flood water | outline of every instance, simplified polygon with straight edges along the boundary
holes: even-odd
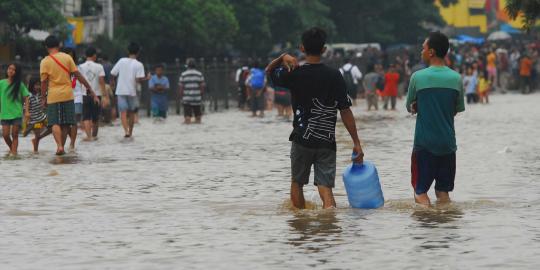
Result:
[[[338,125],[338,173],[335,190],[338,209],[293,211],[288,207],[290,130],[292,124],[276,119],[273,113],[263,119],[248,118],[246,113],[233,111],[208,115],[202,125],[180,126],[181,117],[171,116],[165,123],[155,124],[148,118],[135,127],[134,140],[124,141],[120,126],[101,128],[98,142],[79,142],[76,153],[55,159],[52,137],[44,140],[39,156],[30,154],[30,138],[21,139],[19,160],[0,157],[0,264],[2,269],[361,269],[540,269],[540,94],[525,96],[508,94],[492,96],[492,104],[468,106],[467,111],[456,118],[458,146],[456,187],[451,205],[426,209],[414,206],[410,184],[410,156],[415,120],[404,111],[402,100],[398,104],[399,111],[366,113],[363,100],[354,110],[367,159],[377,164],[387,205],[377,210],[358,210],[349,208],[340,174],[349,163],[351,143],[344,126]],[[317,203],[316,188],[311,184],[305,188],[307,198]],[[2,156],[8,151],[3,142],[0,146]]]

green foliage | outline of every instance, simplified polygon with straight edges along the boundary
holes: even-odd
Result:
[[[524,14],[523,20],[524,28],[528,30],[533,26],[534,26],[537,19],[540,13],[540,0],[508,0],[507,3],[506,10],[512,19],[516,19],[520,14]]]
[[[338,33],[337,41],[358,43],[365,42],[398,43],[413,43],[418,41],[418,39],[426,35],[426,31],[422,25],[426,23],[442,26],[444,23],[433,0],[407,0],[409,1],[395,0],[376,1],[368,0],[346,0],[338,1],[326,0],[331,9],[331,17],[336,24]],[[455,3],[455,0],[448,0],[441,4],[448,5]]]
[[[285,0],[263,1],[237,0],[227,0],[234,7],[235,15],[238,20],[240,28],[239,34],[235,40],[234,47],[245,53],[250,55],[257,54],[259,55],[268,53],[274,44],[293,44],[295,47],[299,42],[299,37],[302,32],[309,27],[318,26],[322,27],[331,33],[335,30],[335,26],[328,16],[330,11],[329,7],[319,0]]]
[[[41,0],[0,0],[0,22],[5,23],[6,30],[3,38],[7,40],[14,40],[22,36],[22,34],[27,33],[32,29],[48,29],[66,25],[66,21],[57,7],[61,4],[61,0],[49,0],[45,1]]]
[[[149,51],[156,56],[157,60],[171,60],[167,57],[185,55],[194,55],[217,54],[223,51],[227,44],[233,40],[238,30],[238,25],[231,6],[220,0],[186,0],[182,1],[170,0],[118,0],[120,7],[121,24],[117,29],[118,36],[127,41],[134,41],[143,45],[143,51]]]

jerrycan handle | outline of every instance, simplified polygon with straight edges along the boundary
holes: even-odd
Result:
[[[351,161],[352,161],[354,166],[357,167],[362,167],[365,165],[362,163],[357,163],[353,161],[359,156],[359,153],[353,152],[352,151]]]

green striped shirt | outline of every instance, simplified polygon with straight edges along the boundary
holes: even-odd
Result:
[[[412,76],[409,85],[406,106],[408,111],[411,112],[411,103],[416,102],[417,114],[414,142],[414,149],[426,150],[435,155],[445,155],[455,152],[457,149],[454,124],[454,117],[457,113],[465,111],[464,100],[464,92],[460,74],[445,66],[433,66],[416,72]]]

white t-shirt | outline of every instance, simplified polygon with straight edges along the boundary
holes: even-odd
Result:
[[[111,75],[117,76],[116,95],[121,95],[136,96],[137,94],[136,89],[137,83],[136,79],[145,77],[144,67],[141,62],[135,59],[129,58],[121,58],[115,65],[111,71]]]
[[[74,103],[83,103],[83,87],[79,81],[77,79],[76,84],[76,85],[73,91],[74,91]],[[80,71],[80,66],[78,68]],[[86,91],[85,89],[84,92]]]
[[[97,96],[102,96],[101,90],[99,82],[99,78],[105,76],[105,72],[103,66],[100,64],[93,61],[87,60],[87,61],[79,66],[79,71],[85,78],[86,79]],[[86,90],[84,86],[83,96],[84,95],[86,95]]]
[[[342,74],[343,75],[345,71],[349,71],[350,69],[354,84],[358,84],[358,81],[362,79],[362,74],[361,72],[356,65],[353,65],[349,63],[346,63],[343,67],[339,69]]]

